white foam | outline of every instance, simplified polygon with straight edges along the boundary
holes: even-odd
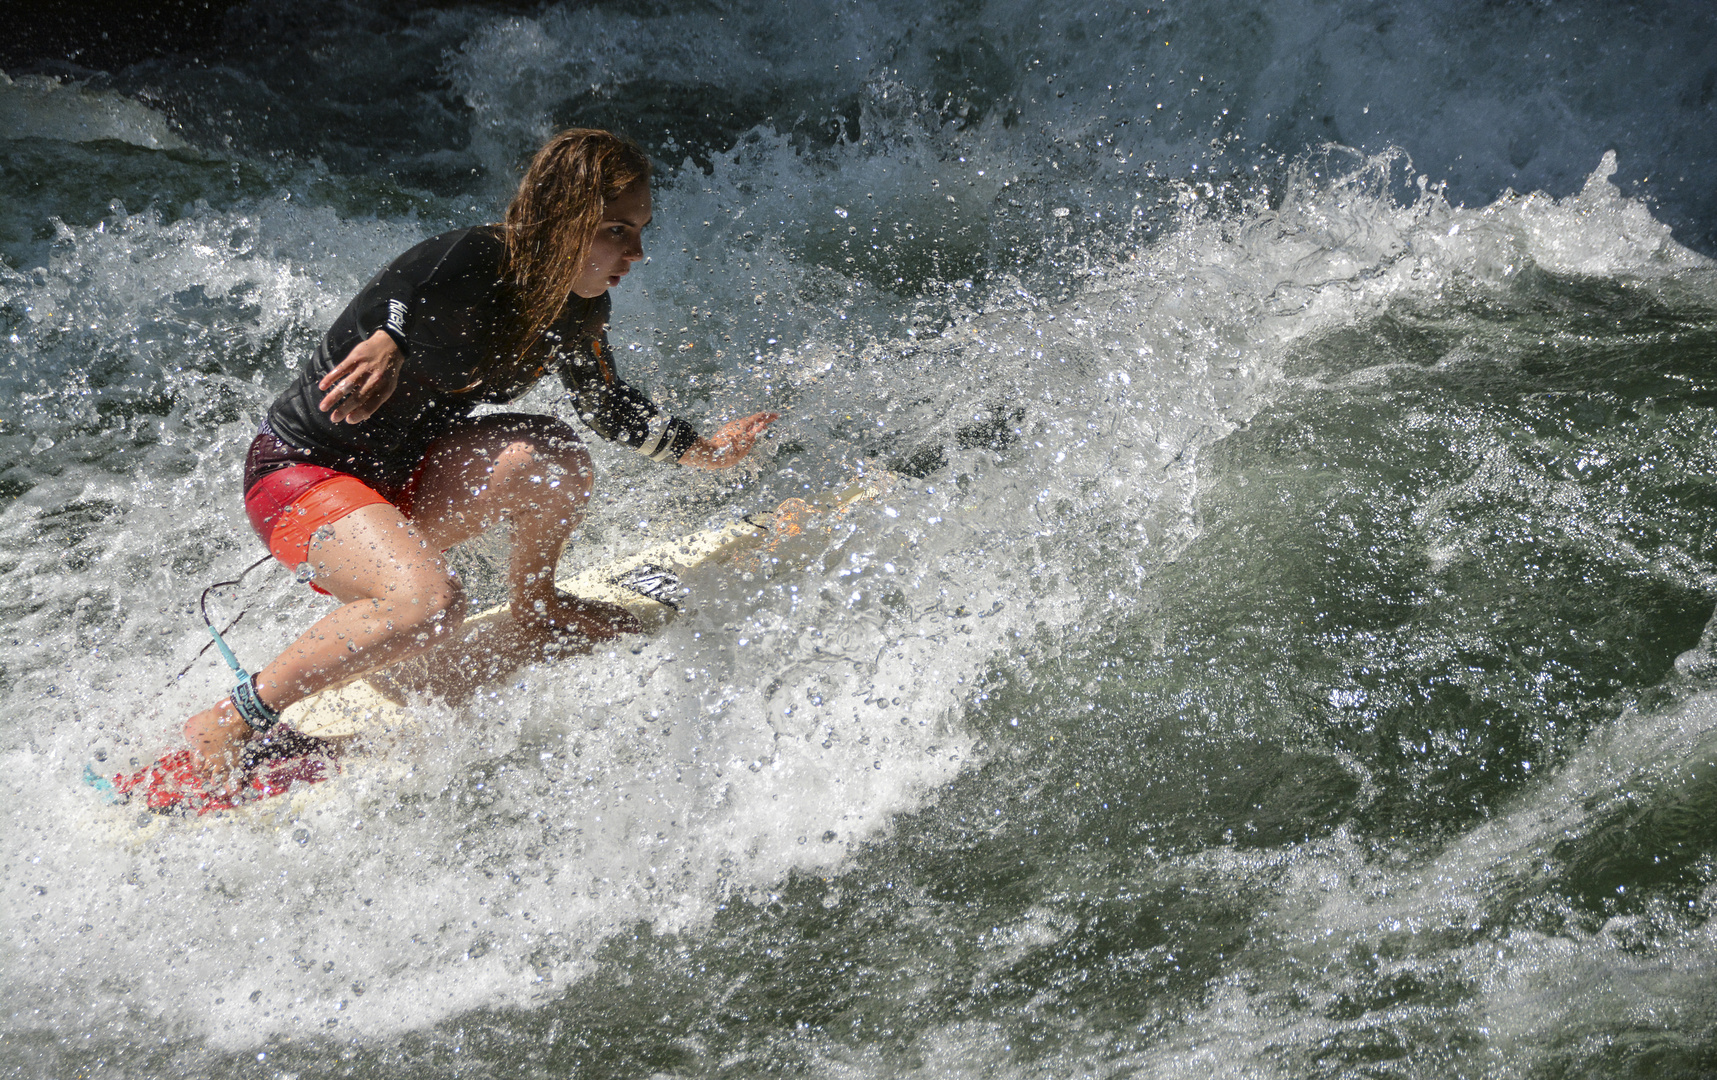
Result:
[[[91,90],[74,82],[65,82],[41,76],[23,76],[13,80],[0,71],[0,131],[13,138],[46,138],[77,142],[113,139],[152,149],[184,148],[186,144],[166,117],[133,98],[108,90]]]

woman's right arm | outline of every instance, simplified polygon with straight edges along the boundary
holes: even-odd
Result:
[[[318,404],[320,410],[327,413],[332,422],[357,424],[369,418],[391,397],[397,387],[405,357],[395,340],[385,329],[378,329],[368,338],[351,349],[343,359],[318,381],[318,389],[327,392]]]
[[[499,238],[489,229],[463,229],[441,234],[412,247],[377,273],[341,315],[329,336],[329,351],[337,355],[346,342],[355,342],[340,361],[317,381],[317,389],[324,393],[317,407],[335,423],[360,423],[376,413],[394,393],[408,352],[412,323],[428,286],[452,284],[454,303],[465,297],[480,303],[486,296],[480,287],[458,288],[458,282],[491,282],[501,253]]]

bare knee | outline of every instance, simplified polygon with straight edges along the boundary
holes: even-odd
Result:
[[[497,456],[492,479],[512,496],[511,501],[543,510],[570,506],[581,507],[591,493],[593,469],[589,454],[577,437],[567,430],[564,437],[553,431],[532,434],[510,441]]]
[[[426,643],[439,634],[449,632],[462,624],[468,612],[467,598],[458,580],[446,575],[424,575],[391,585],[383,602],[388,609],[387,614],[399,632],[418,635]]]

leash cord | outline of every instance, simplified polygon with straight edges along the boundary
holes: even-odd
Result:
[[[244,617],[245,612],[241,610],[223,630],[218,630],[206,607],[211,592],[222,587],[240,585],[252,571],[273,559],[272,555],[267,555],[247,567],[236,579],[213,583],[203,590],[199,603],[199,611],[212,639],[204,645],[178,675],[175,681],[183,678],[211,646],[217,646],[223,658],[236,674],[241,682],[248,680],[249,676],[241,666],[223,637],[223,633],[230,632]]]

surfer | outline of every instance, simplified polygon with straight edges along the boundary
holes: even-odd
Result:
[[[592,642],[640,628],[623,607],[559,594],[553,580],[561,549],[582,518],[592,484],[592,462],[576,431],[555,417],[507,412],[472,415],[477,405],[510,402],[553,371],[571,392],[580,419],[597,434],[660,461],[721,470],[741,461],[778,414],[764,411],[729,423],[706,439],[684,420],[668,416],[618,376],[606,338],[610,293],[643,256],[642,233],[651,220],[650,161],[640,147],[604,131],[576,128],[558,133],[536,154],[500,224],[446,232],[412,248],[383,269],[343,311],[299,374],[271,406],[246,458],[244,481],[246,513],[271,554],[340,604],[222,701],[188,719],[183,730],[205,777],[227,776],[247,739],[273,727],[293,702],[450,641],[467,614],[464,596],[443,551],[505,520],[512,530],[508,582],[518,655],[568,634]]]

